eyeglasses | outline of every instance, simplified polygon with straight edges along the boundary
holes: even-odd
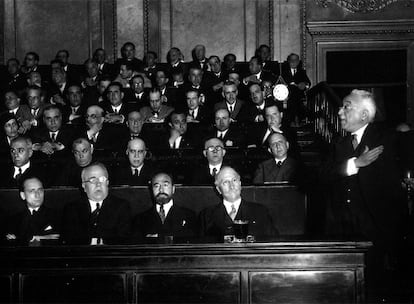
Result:
[[[85,181],[82,182],[84,183],[88,183],[95,184],[95,185],[99,183],[104,183],[109,180],[108,179],[106,176],[102,176],[98,177],[92,177]]]
[[[207,151],[212,152],[216,151],[219,152],[224,149],[224,147],[218,146],[210,146],[206,148]]]

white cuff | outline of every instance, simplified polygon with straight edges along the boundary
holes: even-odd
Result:
[[[347,161],[346,172],[346,173],[348,176],[357,174],[359,170],[360,169],[356,167],[355,163],[356,157],[353,157]]]

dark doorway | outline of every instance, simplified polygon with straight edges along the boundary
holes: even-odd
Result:
[[[372,51],[337,51],[327,52],[327,81],[334,89],[341,98],[345,96],[354,88],[369,90],[375,94],[379,110],[378,120],[384,120],[391,125],[395,125],[406,120],[407,98],[407,50],[374,50]]]

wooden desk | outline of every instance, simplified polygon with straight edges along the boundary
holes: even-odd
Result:
[[[364,256],[371,244],[367,242],[330,242],[287,242],[240,244],[209,244],[122,246],[48,247],[5,248],[0,251],[0,283],[2,291],[0,301],[44,303],[48,302],[95,303],[109,302],[114,303],[296,303],[360,303],[364,301]]]

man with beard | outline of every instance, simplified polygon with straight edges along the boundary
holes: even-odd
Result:
[[[151,208],[137,216],[134,222],[133,229],[133,234],[136,241],[141,241],[142,239],[157,238],[163,241],[165,237],[173,237],[174,241],[187,240],[195,236],[197,231],[196,218],[194,212],[188,209],[177,205],[173,198],[175,191],[175,187],[172,176],[163,172],[155,175],[151,181],[151,186],[154,202],[155,203]]]
[[[93,163],[82,170],[81,176],[82,180],[82,185],[84,192],[79,200],[66,204],[63,213],[63,223],[62,227],[63,242],[66,244],[89,244],[93,245],[102,244],[118,244],[125,243],[129,237],[131,225],[131,212],[129,203],[126,201],[109,194],[109,178],[107,168],[101,163]]]

